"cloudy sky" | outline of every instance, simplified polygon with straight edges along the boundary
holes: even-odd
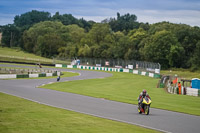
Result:
[[[100,23],[104,19],[112,17],[116,17],[117,11],[122,15],[127,13],[134,14],[137,16],[139,22],[143,22],[154,23],[163,21],[167,21],[175,23],[180,23],[187,24],[193,26],[200,26],[200,0],[0,0],[0,25],[12,24],[15,16],[28,12],[32,10],[45,11],[50,12],[53,16],[57,11],[61,14],[71,14],[77,18],[83,18],[87,20],[92,20]]]

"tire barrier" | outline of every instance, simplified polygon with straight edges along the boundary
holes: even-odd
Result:
[[[187,87],[181,86],[181,87],[180,91],[178,87],[179,86],[172,84],[170,80],[167,81],[166,89],[169,93],[174,94],[188,95],[191,96],[199,96],[200,98],[200,89],[196,88]]]
[[[160,74],[158,74],[150,72],[143,71],[131,69],[120,68],[116,68],[102,67],[89,66],[77,65],[68,65],[60,64],[56,64],[55,67],[68,68],[76,68],[80,69],[95,70],[105,71],[116,72],[123,72],[136,74],[150,77],[155,78],[159,78],[161,77]]]

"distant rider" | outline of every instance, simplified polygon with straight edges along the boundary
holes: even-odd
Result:
[[[144,97],[149,97],[147,98],[151,99],[146,90],[144,89],[140,94],[138,98],[138,104],[140,107]]]

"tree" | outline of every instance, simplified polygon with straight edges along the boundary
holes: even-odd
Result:
[[[91,51],[90,47],[86,44],[83,46],[85,47],[81,47],[78,52],[78,56],[89,57],[91,57]]]
[[[29,51],[42,56],[49,57],[53,56],[58,54],[58,50],[60,47],[67,46],[67,45],[69,38],[69,33],[68,35],[69,29],[60,22],[56,22],[46,21],[45,22],[41,22],[35,25],[25,32],[24,33],[23,37],[25,50]]]
[[[120,13],[117,13],[117,19],[113,18],[110,18],[109,23],[110,27],[111,25],[112,30],[116,32],[119,31],[125,31],[127,34],[129,30],[135,29],[139,27],[139,23],[137,21],[137,16],[133,14],[131,15],[128,13],[124,15],[120,16]]]
[[[2,41],[2,46],[11,47],[15,47],[19,45],[19,37],[20,39],[19,34],[19,29],[12,24],[7,24],[9,25],[2,26],[1,31],[2,29],[2,39],[1,43]]]
[[[33,11],[29,12],[19,15],[15,16],[14,21],[14,25],[16,25],[18,27],[25,27],[23,28],[27,29],[33,25],[34,24],[38,23],[42,21],[45,21],[50,20],[51,15],[50,14],[49,12],[38,11],[36,10],[31,10]]]
[[[130,40],[129,46],[129,50],[127,51],[128,53],[126,54],[126,58],[129,59],[131,59],[140,60],[141,58],[139,50],[145,46],[141,44],[142,40],[148,37],[148,35],[146,31],[142,28],[138,28],[140,29],[135,29],[130,31],[128,35]]]
[[[195,71],[193,70],[198,70],[200,67],[200,41],[198,41],[196,45],[196,47],[194,51],[194,55],[193,55],[191,60],[192,66],[192,70]]]
[[[160,63],[164,69],[169,67],[169,61],[168,57],[170,53],[171,48],[174,44],[174,46],[178,45],[178,43],[177,39],[172,33],[165,30],[162,31],[158,32],[157,32],[152,36],[150,37],[150,41],[145,44],[144,48],[144,52],[145,58],[147,61],[156,62]]]
[[[68,25],[67,28],[69,32],[69,36],[70,42],[72,42],[74,44],[80,44],[82,38],[85,38],[86,35],[84,29],[78,26],[79,25],[72,24],[74,25]]]
[[[171,67],[175,67],[179,68],[181,67],[183,62],[183,58],[181,58],[185,55],[185,51],[184,48],[180,45],[181,44],[177,42],[177,44],[171,46],[169,56],[168,54],[167,58],[169,61],[170,68]]]
[[[88,37],[89,43],[88,43],[89,45],[96,44],[100,45],[100,43],[105,41],[106,36],[111,33],[111,31],[109,25],[107,24],[96,23],[96,25],[95,23],[90,31],[89,30]]]
[[[83,28],[87,31],[89,31],[91,27],[95,22],[93,21],[87,21],[82,18],[80,19],[78,19],[73,16],[71,15],[73,14],[66,14],[60,15],[59,12],[56,12],[51,19],[53,21],[59,21],[63,23],[65,25],[70,25],[75,24]]]

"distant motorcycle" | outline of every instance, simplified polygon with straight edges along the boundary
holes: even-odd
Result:
[[[139,114],[146,113],[144,114],[149,115],[150,105],[152,101],[150,101],[152,100],[147,97],[144,97],[141,105],[138,105],[138,110]]]

